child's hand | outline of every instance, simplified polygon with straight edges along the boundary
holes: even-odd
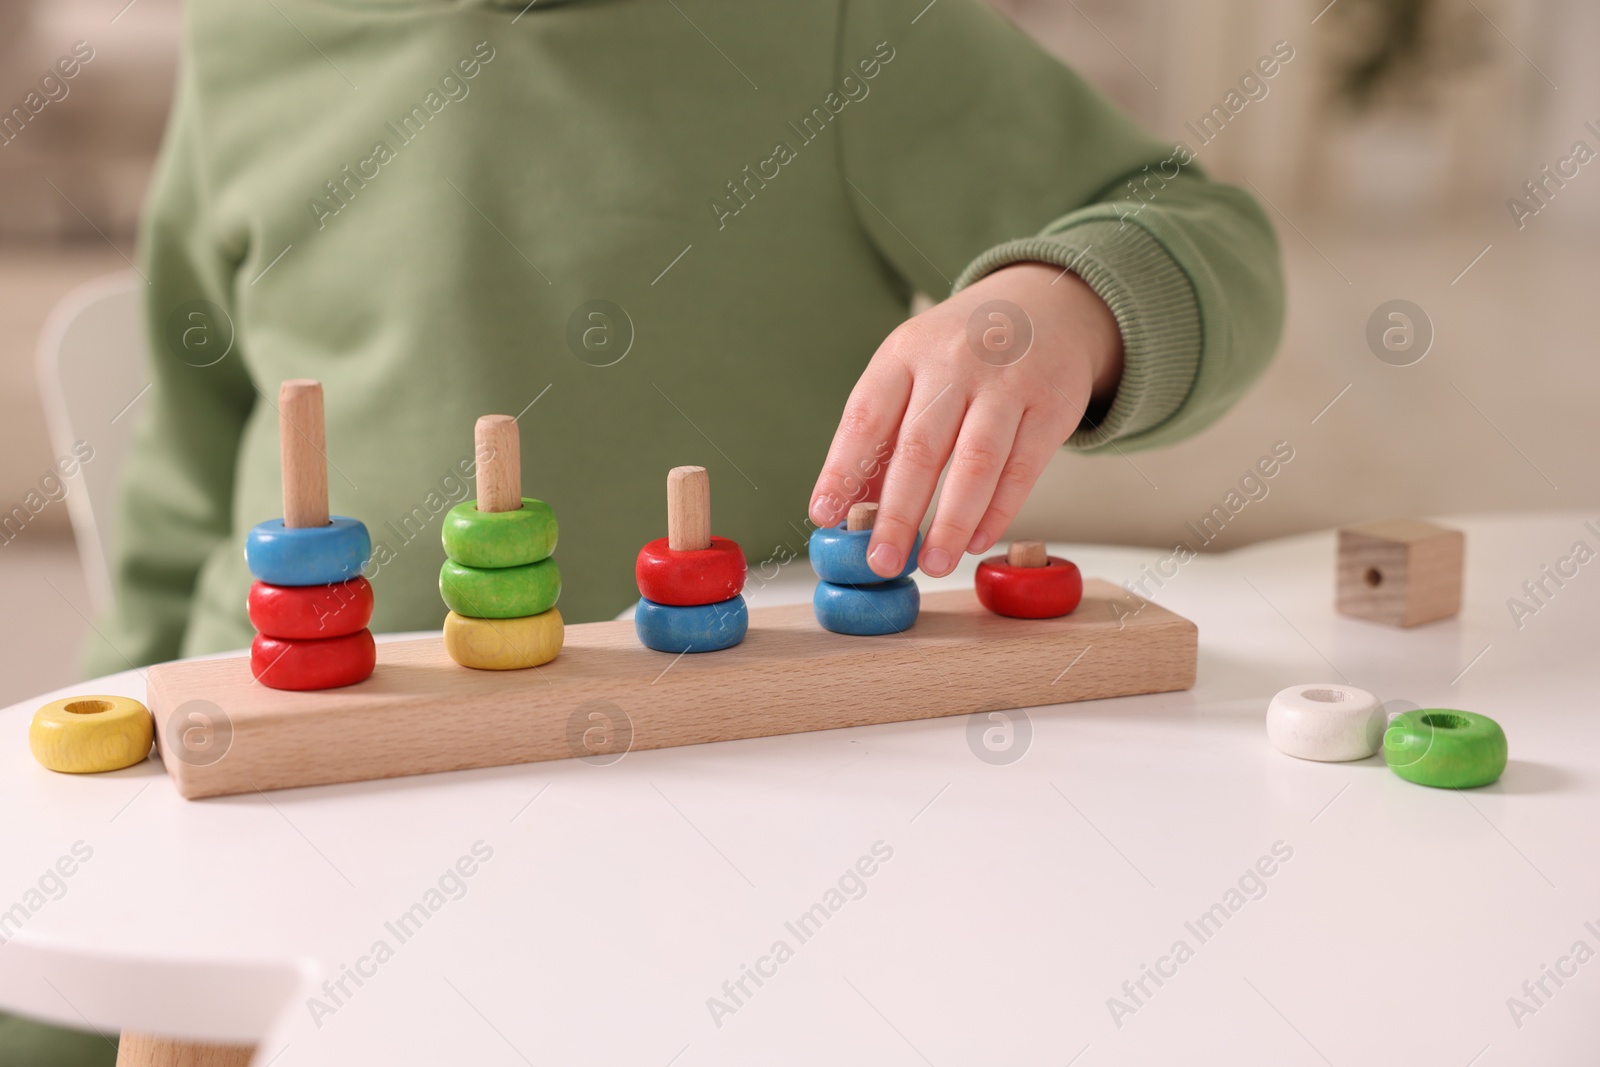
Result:
[[[1122,337],[1111,310],[1078,275],[1041,263],[1022,263],[998,270],[897,328],[878,349],[849,398],[811,501],[810,516],[820,527],[839,523],[852,502],[878,495],[880,506],[867,556],[876,574],[891,578],[902,569],[947,460],[951,467],[918,563],[925,573],[939,577],[953,570],[964,551],[981,553],[1000,539],[1053,454],[1076,429],[1091,399],[1105,404],[1114,394],[1122,372]]]

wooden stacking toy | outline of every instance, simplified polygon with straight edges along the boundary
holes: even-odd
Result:
[[[1005,557],[995,556],[980,562],[975,579],[977,597],[984,607],[1001,616],[1026,619],[1054,618],[1070,614],[1078,605],[1082,597],[1083,583],[1079,569],[1070,561],[1048,556],[1043,541],[1021,540],[1011,544]]]
[[[251,672],[260,683],[274,689],[315,690],[351,685],[371,676],[376,660],[375,644],[368,628],[373,608],[372,588],[361,573],[372,553],[368,529],[356,519],[329,515],[322,386],[316,381],[301,379],[282,382],[279,395],[280,447],[284,517],[257,524],[246,536],[246,563],[255,580],[247,601],[248,616],[257,633],[251,648]]]
[[[748,610],[742,595],[748,567],[740,546],[732,540],[711,536],[709,477],[704,467],[680,466],[669,471],[667,481],[668,536],[651,541],[640,550],[636,563],[636,580],[641,596],[635,611],[635,629],[641,643],[654,650],[675,653],[719,651],[741,643],[748,629]]]
[[[440,572],[440,593],[449,610],[442,630],[445,651],[457,664],[486,671],[534,668],[557,657],[564,639],[564,623],[555,605],[561,592],[561,573],[552,557],[559,529],[552,509],[543,501],[521,496],[520,439],[516,419],[503,415],[486,415],[476,420],[475,437],[478,498],[457,504],[444,519],[442,538],[447,558]]]
[[[813,607],[819,625],[833,632],[861,637],[903,632],[914,624],[920,610],[920,593],[911,576],[922,540],[919,532],[899,576],[886,580],[871,570],[867,563],[867,551],[878,510],[878,503],[862,502],[851,505],[844,525],[814,530],[810,539],[808,553],[812,567],[821,580],[814,591]]]

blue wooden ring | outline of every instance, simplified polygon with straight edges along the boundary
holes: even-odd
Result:
[[[636,632],[641,643],[654,650],[673,653],[717,651],[731,647],[743,640],[748,627],[748,611],[742,595],[721,602],[694,606],[671,606],[640,598],[634,617]]]
[[[824,581],[837,585],[861,585],[882,583],[889,580],[872,571],[866,558],[872,530],[849,531],[842,525],[817,529],[810,535],[808,553],[814,572]],[[904,567],[896,579],[905,579],[917,569],[916,562],[922,542],[922,533],[918,531]]]
[[[876,636],[904,631],[915,623],[920,609],[920,594],[914,581],[907,576],[873,585],[842,585],[824,581],[818,583],[813,598],[814,611],[820,626],[832,632],[857,636]]]
[[[309,586],[344,582],[360,576],[372,553],[370,536],[364,524],[358,520],[341,516],[332,516],[328,525],[317,527],[287,528],[280,517],[260,523],[248,532],[245,544],[245,557],[249,571],[258,580],[276,586]]]

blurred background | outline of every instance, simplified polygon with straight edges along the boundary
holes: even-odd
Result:
[[[1192,441],[1161,453],[1058,458],[1013,533],[1055,540],[1146,544],[1156,560],[1224,499],[1247,469],[1284,440],[1295,457],[1205,548],[1220,551],[1272,537],[1384,516],[1600,508],[1596,279],[1600,277],[1600,163],[1579,167],[1577,144],[1600,153],[1600,69],[1591,52],[1600,35],[1600,7],[1591,0],[1025,0],[994,0],[1007,14],[1164,138],[1183,142],[1213,175],[1246,185],[1265,205],[1279,233],[1289,276],[1290,316],[1280,356],[1263,381],[1219,424]],[[168,109],[183,21],[178,0],[5,0],[0,5],[0,104],[8,114],[80,40],[94,50],[66,90],[25,124],[0,127],[0,512],[26,499],[58,458],[43,415],[35,350],[52,307],[83,282],[130,267],[135,224]],[[94,613],[64,505],[52,502],[0,548],[0,601],[6,608],[0,655],[0,706],[73,681],[76,651]],[[1240,87],[1259,59],[1293,52],[1271,79]],[[1410,301],[1403,320],[1387,315],[1394,300]]]

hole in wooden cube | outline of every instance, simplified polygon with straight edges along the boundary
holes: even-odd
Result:
[[[1342,528],[1338,533],[1338,558],[1336,608],[1342,614],[1404,628],[1453,616],[1459,611],[1464,557],[1464,538],[1461,532],[1418,519],[1396,519]]]

